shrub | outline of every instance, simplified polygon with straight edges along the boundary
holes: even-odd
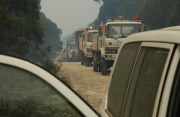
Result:
[[[60,66],[59,66],[52,61],[48,60],[42,61],[42,64],[41,64],[43,68],[55,75],[57,75],[57,74],[60,70]]]

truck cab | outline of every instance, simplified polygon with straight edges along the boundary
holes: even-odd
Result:
[[[73,42],[71,39],[69,42],[68,40],[67,47],[67,61],[73,62],[78,61],[78,52],[76,46],[76,42]]]
[[[121,44],[126,37],[130,35],[135,33],[142,32],[143,30],[143,24],[141,22],[137,22],[133,21],[132,22],[128,21],[120,21],[122,22],[118,21],[120,22],[107,22],[106,27],[105,25],[105,30],[104,30],[105,35],[103,35],[103,38],[102,36],[104,42],[102,43],[104,43],[103,48],[106,48],[106,46],[113,47],[113,46],[118,47],[120,47]],[[112,42],[111,46],[110,43],[110,42]]]
[[[93,69],[95,70],[93,71],[97,71],[97,66],[99,67],[99,71],[101,71],[102,75],[106,75],[108,73],[108,69],[110,69],[113,65],[115,59],[118,51],[121,45],[121,44],[126,38],[127,37],[132,34],[137,33],[144,31],[144,27],[143,23],[139,20],[114,20],[112,21],[108,21],[104,26],[103,30],[98,29],[102,32],[102,33],[98,35],[98,40],[102,40],[99,42],[102,43],[100,49],[98,53],[95,53],[93,58],[95,58],[96,59],[92,61],[98,61],[100,62],[95,62],[95,64]],[[96,54],[100,54],[101,55],[96,55]]]

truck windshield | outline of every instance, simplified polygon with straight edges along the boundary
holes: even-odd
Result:
[[[89,32],[88,35],[88,42],[92,42],[93,40],[93,34],[98,34],[98,32]]]
[[[122,37],[123,38],[128,36],[134,33],[140,32],[143,31],[143,25],[141,24],[109,24],[107,27],[107,37],[110,38],[115,38],[120,37],[120,38]]]

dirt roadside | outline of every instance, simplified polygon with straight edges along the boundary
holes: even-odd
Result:
[[[105,76],[101,75],[101,73],[99,72],[94,72],[92,68],[93,67],[85,67],[85,66],[80,64],[80,62],[63,62],[61,67],[60,74],[59,72],[60,77],[63,77],[67,79],[70,83],[70,84],[75,91],[83,98],[98,112],[101,104],[104,97],[105,92],[107,88],[108,83],[110,79],[110,77],[109,75]]]

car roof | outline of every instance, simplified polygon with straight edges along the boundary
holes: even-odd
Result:
[[[174,27],[169,27],[161,29],[154,30],[150,31],[142,32],[134,34],[131,35],[127,37],[124,41],[124,43],[135,42],[156,42],[173,43],[180,44],[180,26],[172,26]]]

